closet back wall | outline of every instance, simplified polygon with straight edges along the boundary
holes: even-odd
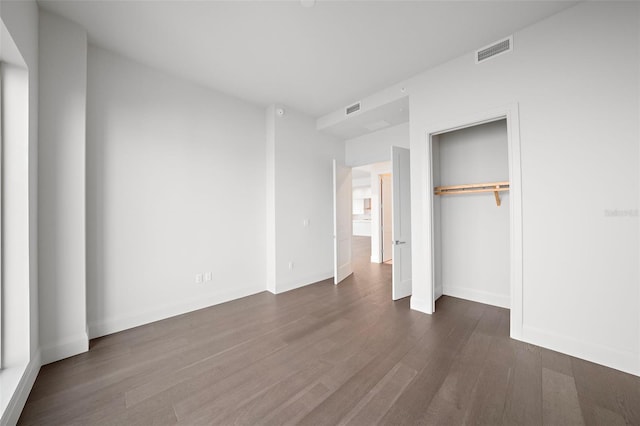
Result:
[[[95,337],[265,290],[266,250],[265,120],[262,108],[157,71],[100,48],[90,46],[88,54],[87,127],[87,309],[90,337]],[[195,284],[195,274],[213,272],[213,280]]]
[[[509,235],[509,192],[501,192],[502,205],[497,207],[493,193],[486,193],[440,196],[441,268],[442,289],[444,294],[504,307],[510,307],[509,262],[510,258]],[[505,119],[448,133],[439,136],[439,167],[440,177],[433,180],[443,185],[453,185],[505,181],[509,179],[507,129]],[[437,213],[437,202],[433,208]]]

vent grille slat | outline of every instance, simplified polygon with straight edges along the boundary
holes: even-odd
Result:
[[[492,45],[477,51],[476,54],[476,62],[478,63],[488,59],[502,53],[504,53],[512,50],[512,38],[510,37],[500,41]]]
[[[352,105],[346,108],[346,115],[348,115],[356,112],[360,110],[361,106],[360,102],[357,103]]]

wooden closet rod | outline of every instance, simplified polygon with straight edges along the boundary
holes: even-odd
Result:
[[[501,206],[501,202],[499,192],[508,191],[509,189],[509,184],[508,180],[503,182],[496,182],[472,184],[441,186],[435,187],[434,190],[435,195],[447,195],[471,193],[493,192],[494,194],[497,206]]]

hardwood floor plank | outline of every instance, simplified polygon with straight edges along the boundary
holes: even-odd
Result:
[[[390,342],[386,348],[381,350],[380,355],[376,356],[371,355],[371,360],[365,363],[366,358],[360,363],[356,363],[352,371],[343,370],[344,377],[350,377],[326,399],[300,421],[304,424],[325,425],[334,425],[351,410],[355,401],[361,398],[395,365],[410,348],[413,342],[410,338],[405,340]]]
[[[252,378],[259,378],[261,386],[267,386],[290,369],[295,368],[310,358],[328,348],[330,342],[322,340],[348,325],[345,321],[334,321],[303,337],[299,337],[297,341],[288,346],[286,350],[279,351],[241,370],[234,373],[222,380],[217,381],[214,386],[210,386],[195,394],[191,394],[188,398],[174,404],[177,417],[181,420],[191,415],[195,411],[201,409],[235,387],[251,383]],[[254,389],[248,385],[246,389]]]
[[[368,425],[377,424],[382,418],[415,376],[418,372],[410,368],[399,362],[374,387],[339,423],[341,425]]]
[[[502,424],[597,425],[640,424],[640,378],[528,344],[510,339],[509,311],[456,298],[440,297],[433,316],[411,311],[409,298],[391,301],[391,266],[369,263],[370,239],[356,236],[353,249],[363,257],[354,259],[354,274],[337,286],[328,280],[278,295],[265,292],[92,340],[89,352],[47,365],[41,369],[18,423],[22,425],[148,425],[200,424],[229,425],[335,425]]]
[[[542,368],[543,421],[543,424],[554,425],[573,425],[577,426],[585,424],[582,415],[575,384],[573,377],[547,368]]]
[[[440,320],[440,328],[436,325],[426,333],[422,340],[402,361],[419,372],[418,374],[388,411],[381,421],[382,424],[417,424],[424,421],[427,408],[446,379],[454,360],[457,349],[464,345],[481,317],[484,307],[480,305],[476,306],[469,305],[457,315],[444,315]],[[459,301],[445,301],[445,305],[451,302],[454,306],[460,303]]]
[[[207,415],[203,416],[198,415],[198,421],[185,421],[185,424],[218,424],[253,425],[267,414],[285,403],[295,394],[303,390],[309,382],[314,382],[323,374],[330,369],[331,365],[321,361],[314,361],[294,373],[284,377],[272,386],[265,387],[260,391],[254,392],[250,398],[246,398],[245,390],[238,389],[233,393],[224,395],[224,397],[216,400],[214,404],[207,407]]]
[[[571,364],[571,357],[567,355],[544,348],[540,348],[541,358],[541,366],[550,370],[573,377],[573,370]]]
[[[519,342],[513,341],[511,343],[515,352],[515,362],[512,373],[510,377],[509,385],[503,420],[503,424],[539,425],[543,423],[542,412],[542,385],[541,362],[540,351],[538,347]]]
[[[226,351],[218,353],[186,366],[178,368],[168,374],[157,377],[129,390],[125,394],[127,408],[170,388],[175,385],[192,379],[206,372],[231,362],[238,362],[248,365],[285,347],[286,343],[277,338],[272,339],[267,339],[256,342],[251,341],[236,346]]]
[[[515,365],[515,353],[508,337],[509,327],[509,311],[499,311],[500,321],[494,335],[490,337],[492,341],[486,363],[482,366],[478,380],[470,396],[464,422],[465,424],[484,425],[488,426],[502,424],[510,381]]]
[[[625,423],[633,425],[640,424],[640,379],[636,377],[589,362],[575,358],[571,358],[572,369],[585,423],[589,425],[594,424],[599,424],[598,417],[602,415],[606,415],[607,411],[621,417]]]
[[[332,391],[321,383],[317,382],[310,384],[307,388],[273,411],[263,419],[258,421],[256,424],[273,426],[284,425],[291,425],[298,424],[301,418],[307,414],[330,394]]]
[[[594,405],[592,410],[593,416],[588,424],[598,425],[617,426],[623,426],[628,425],[623,416],[619,414],[605,408],[595,405]]]
[[[486,308],[476,327],[465,344],[458,350],[447,376],[429,405],[421,423],[430,424],[443,423],[452,424],[461,424],[465,417],[471,394],[478,380],[488,356],[492,342],[492,334],[499,324],[500,318],[496,309]]]

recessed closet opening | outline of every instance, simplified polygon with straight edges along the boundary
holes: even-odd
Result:
[[[416,307],[421,303],[426,313],[435,313],[435,299],[445,294],[510,308],[510,337],[523,340],[523,279],[522,194],[518,103],[459,117],[453,117],[426,130],[426,190],[420,195],[427,206],[423,243],[431,250],[424,260],[428,280],[429,292],[425,301],[416,300]]]
[[[510,309],[511,291],[510,268],[511,255],[510,240],[509,144],[507,118],[438,134],[431,137],[431,150],[433,194],[433,217],[434,299],[447,295]]]

